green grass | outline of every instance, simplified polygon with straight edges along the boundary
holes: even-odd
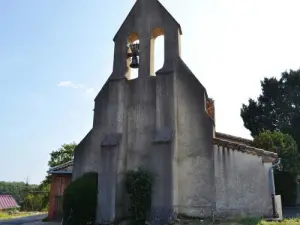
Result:
[[[41,214],[41,212],[18,212],[11,214],[10,214],[6,212],[0,212],[0,220],[9,219],[13,218],[24,217],[32,215]]]
[[[222,225],[300,225],[300,218],[292,219],[286,219],[282,221],[268,221],[252,218],[246,218],[248,219],[243,219],[235,221],[228,222],[222,223],[222,222],[218,224]]]
[[[300,225],[300,218],[294,219],[287,219],[280,222],[268,221],[258,219],[254,218],[247,218],[245,219],[236,219],[228,221],[219,221],[214,223],[208,220],[204,220],[190,219],[182,219],[177,223],[174,225]]]
[[[270,221],[266,221],[262,220],[257,222],[256,224],[254,223],[253,225],[279,225],[279,224],[282,225],[300,225],[300,218],[296,218],[298,219],[286,219],[280,222]],[[245,225],[249,225],[248,224],[245,224]],[[251,225],[253,224],[249,224],[250,225]]]

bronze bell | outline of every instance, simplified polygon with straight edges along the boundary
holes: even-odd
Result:
[[[132,57],[130,67],[135,69],[139,67],[139,62],[138,58],[136,54],[133,54]]]
[[[135,69],[138,68],[139,68],[139,61],[138,57],[139,51],[139,44],[137,43],[135,44],[130,44],[129,46],[131,50],[132,54],[131,55],[131,62],[130,67]]]

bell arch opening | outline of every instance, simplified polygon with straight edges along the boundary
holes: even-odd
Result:
[[[126,62],[127,66],[127,70],[125,76],[128,79],[126,80],[130,80],[138,78],[138,74],[139,68],[138,69],[139,59],[138,51],[139,49],[139,38],[138,33],[134,32],[128,36],[127,43],[127,60]]]
[[[150,74],[151,76],[155,76],[156,71],[157,71],[163,67],[165,59],[165,43],[164,32],[162,28],[154,28],[151,33],[151,47],[150,70]]]

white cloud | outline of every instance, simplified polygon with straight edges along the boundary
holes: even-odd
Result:
[[[82,91],[90,96],[94,96],[96,91],[95,89],[91,87],[87,87],[86,85],[82,84],[77,84],[71,81],[62,81],[57,84],[58,87],[70,88],[77,89]]]
[[[58,83],[57,86],[62,87],[79,88],[83,86],[80,84],[76,84],[71,81],[62,81]]]

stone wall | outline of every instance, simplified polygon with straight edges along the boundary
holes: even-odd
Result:
[[[272,166],[271,162],[266,162],[264,163],[261,156],[253,155],[224,147],[215,145],[214,150],[216,192],[216,207],[217,215],[221,217],[244,216],[272,216],[272,204],[268,172],[270,167]]]
[[[207,94],[205,88],[197,79],[180,58],[177,62],[176,75],[177,105],[177,136],[178,160],[179,212],[191,216],[201,216],[205,217],[210,216],[215,206],[215,193],[214,170],[214,155],[212,142],[213,136],[213,122],[206,112],[206,104]]]

